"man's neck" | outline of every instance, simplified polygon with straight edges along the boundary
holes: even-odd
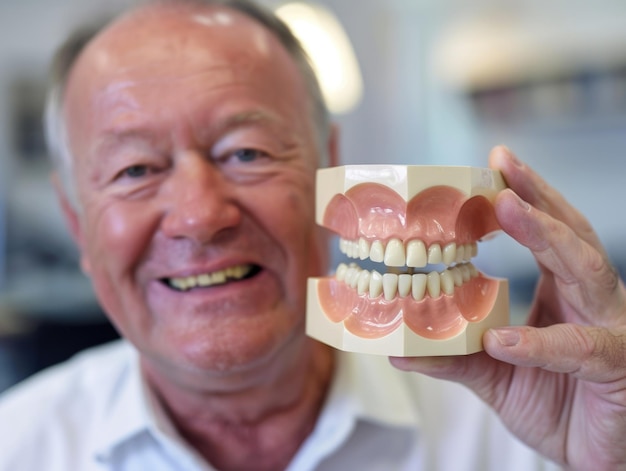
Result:
[[[164,408],[184,438],[214,466],[221,470],[276,470],[285,468],[314,427],[331,381],[334,364],[334,356],[331,349],[314,341],[307,341],[296,357],[292,357],[282,370],[268,371],[265,379],[248,382],[241,378],[241,388],[233,388],[231,382],[227,392],[208,389],[183,388],[154,374],[154,370],[144,367],[148,381]],[[263,378],[257,372],[254,378]]]

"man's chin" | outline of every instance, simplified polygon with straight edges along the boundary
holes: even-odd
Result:
[[[256,377],[261,380],[266,379],[269,372],[279,366],[281,362],[287,363],[292,361],[295,354],[307,340],[302,322],[287,329],[272,329],[265,325],[250,326],[244,329],[240,326],[232,330],[216,329],[197,330],[172,333],[155,343],[156,347],[170,345],[168,349],[154,351],[154,346],[149,350],[141,348],[148,363],[165,374],[183,375],[194,382],[198,380],[225,381],[224,386],[229,385],[231,381],[254,381]],[[214,387],[220,383],[210,383]]]

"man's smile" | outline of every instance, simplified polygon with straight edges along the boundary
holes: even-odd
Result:
[[[192,276],[165,278],[161,280],[170,287],[178,291],[185,292],[197,288],[204,288],[221,285],[234,281],[237,281],[249,278],[257,274],[261,269],[259,265],[245,264],[228,267],[224,269]]]

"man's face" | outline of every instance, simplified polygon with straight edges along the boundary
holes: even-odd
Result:
[[[72,71],[66,94],[66,114],[80,204],[76,237],[81,247],[83,268],[91,277],[101,303],[120,331],[155,363],[197,371],[219,371],[245,367],[277,353],[283,346],[302,341],[306,278],[322,271],[325,262],[314,221],[314,173],[317,161],[309,101],[298,70],[274,37],[249,19],[224,8],[169,11],[162,7],[151,7],[153,13],[131,16],[106,31],[89,46]]]

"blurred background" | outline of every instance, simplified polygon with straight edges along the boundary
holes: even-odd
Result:
[[[303,39],[314,38],[311,55],[320,60],[320,73],[328,76],[328,96],[341,129],[343,163],[446,164],[484,166],[491,146],[504,142],[550,181],[592,221],[622,275],[626,269],[626,223],[622,215],[626,194],[626,4],[623,0],[472,0],[323,0],[296,6],[268,0],[264,4],[276,8],[298,28]],[[41,124],[47,70],[51,53],[73,27],[100,14],[107,14],[132,3],[124,0],[0,0],[0,391],[45,366],[61,361],[80,349],[116,337],[95,301],[88,280],[79,272],[76,252],[65,228],[48,179],[49,169]],[[488,274],[509,277],[514,311],[521,322],[538,273],[530,255],[502,235],[481,245],[478,266]]]

